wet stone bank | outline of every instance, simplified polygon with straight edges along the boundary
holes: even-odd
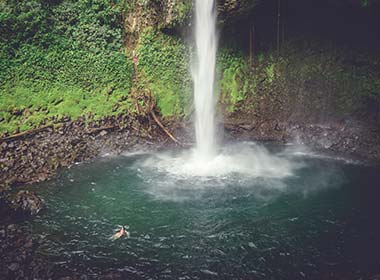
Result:
[[[318,150],[332,152],[345,157],[352,157],[366,161],[380,161],[380,126],[359,121],[352,121],[352,120],[336,122],[314,123],[288,122],[281,122],[277,120],[253,121],[251,119],[231,118],[225,123],[224,128],[227,132],[228,138],[237,139],[235,138],[260,141],[276,141],[278,142],[302,144]]]
[[[119,153],[126,150],[132,149],[139,145],[153,145],[153,138],[156,147],[162,138],[162,137],[155,124],[151,124],[149,119],[145,118],[138,119],[134,119],[127,117],[120,117],[116,118],[108,118],[96,123],[85,124],[84,120],[70,121],[63,123],[56,128],[48,127],[33,134],[29,134],[15,139],[11,138],[6,138],[0,139],[0,165],[1,169],[0,178],[0,188],[4,189],[8,186],[19,185],[44,181],[60,167],[67,167],[77,162],[82,162],[93,158],[102,154],[111,153]]]

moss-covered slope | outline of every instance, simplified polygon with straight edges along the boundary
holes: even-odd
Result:
[[[100,0],[87,1],[83,0],[79,1],[66,0],[62,1],[5,1],[0,1],[0,104],[0,134],[7,133],[11,134],[55,122],[67,117],[74,119],[82,115],[90,119],[97,119],[107,115],[118,114],[129,110],[129,94],[131,86],[133,68],[132,63],[124,54],[121,17],[122,5],[116,1]]]

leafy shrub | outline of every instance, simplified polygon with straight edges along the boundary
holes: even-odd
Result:
[[[230,49],[222,49],[219,54],[217,59],[218,69],[219,74],[220,78],[221,102],[229,105],[228,108],[230,112],[234,111],[237,104],[243,101],[247,96],[249,89],[249,84],[250,80],[247,76],[249,72],[248,71],[248,66],[247,62],[242,54],[234,51]]]

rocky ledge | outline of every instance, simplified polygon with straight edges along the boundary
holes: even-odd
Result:
[[[380,161],[380,127],[373,123],[351,120],[326,122],[313,124],[300,122],[281,122],[277,120],[253,121],[250,119],[238,119],[230,118],[223,126],[228,133],[229,137],[234,138],[261,141],[267,141],[290,142],[308,146],[323,151],[329,151],[343,156],[356,158],[367,161]]]

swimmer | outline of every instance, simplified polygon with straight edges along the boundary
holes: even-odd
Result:
[[[111,241],[112,239],[113,241],[118,239],[124,235],[128,238],[130,237],[130,233],[126,230],[128,228],[127,224],[126,226],[121,226],[121,229],[111,237],[110,236]]]

